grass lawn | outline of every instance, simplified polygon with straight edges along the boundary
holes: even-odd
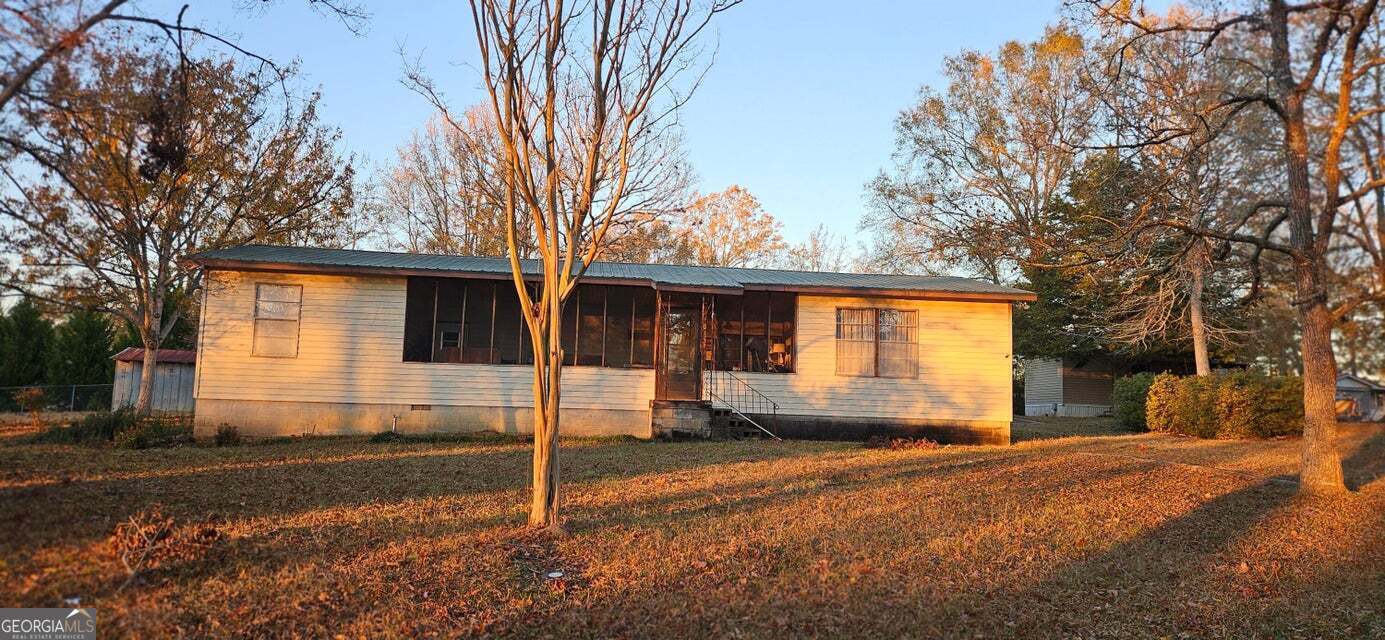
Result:
[[[529,453],[525,444],[503,441],[377,444],[361,439],[321,439],[270,445],[130,451],[24,444],[15,436],[0,443],[0,606],[61,606],[66,597],[97,607],[104,636],[447,636],[471,634],[532,637],[1012,637],[1385,637],[1385,426],[1344,425],[1341,443],[1353,494],[1326,501],[1303,501],[1293,494],[1298,442],[1201,441],[1150,435],[1093,435],[1055,438],[1053,429],[1011,447],[882,450],[841,443],[569,441],[562,450],[565,513],[572,536],[552,541],[523,531]],[[172,551],[130,583],[110,540],[118,524],[157,503],[177,523],[178,539],[200,539]]]

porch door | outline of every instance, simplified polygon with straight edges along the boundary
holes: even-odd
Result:
[[[699,349],[701,336],[702,310],[700,303],[671,300],[665,302],[662,315],[661,362],[657,372],[656,398],[670,400],[701,400],[701,360]]]

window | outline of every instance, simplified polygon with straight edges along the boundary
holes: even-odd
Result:
[[[407,286],[404,326],[403,360],[410,362],[437,362],[491,364],[533,364],[533,355],[528,328],[522,317],[518,295],[510,281],[470,279],[409,277]],[[566,365],[649,368],[653,363],[655,292],[650,288],[591,285],[581,285],[565,305],[561,339]],[[538,295],[531,285],[531,295]]]
[[[836,322],[836,369],[838,375],[899,378],[916,378],[918,374],[918,335],[917,312],[912,310],[838,308]]]
[[[715,325],[717,334],[714,367],[719,370],[780,373],[794,372],[794,332],[796,308],[796,294],[789,293],[752,291],[740,296],[719,295],[714,298]]]
[[[301,285],[283,285],[259,283],[256,285],[252,347],[252,355],[276,357],[296,357],[298,350],[299,326],[301,314],[302,289]]]

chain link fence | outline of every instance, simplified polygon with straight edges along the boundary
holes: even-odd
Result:
[[[113,384],[92,384],[90,385],[47,385],[12,387],[0,387],[0,413],[6,413],[40,411],[46,412],[69,411],[109,411],[111,407]]]

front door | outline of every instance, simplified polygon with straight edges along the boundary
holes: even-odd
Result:
[[[699,352],[702,312],[700,304],[692,304],[672,302],[664,309],[662,331],[662,361],[659,369],[658,398],[670,400],[699,400],[701,393],[701,360]]]

